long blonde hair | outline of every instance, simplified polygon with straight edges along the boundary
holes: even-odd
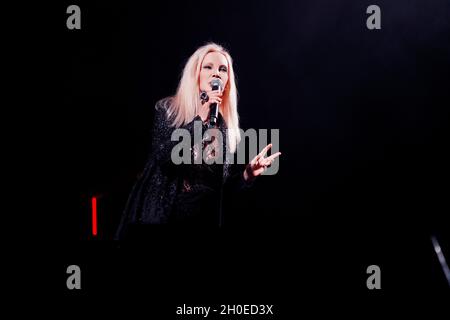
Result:
[[[168,109],[168,116],[173,117],[173,121],[172,125],[177,128],[192,121],[197,114],[201,107],[199,80],[202,62],[206,55],[211,52],[218,52],[224,55],[228,63],[228,81],[223,91],[221,110],[222,115],[227,127],[228,143],[228,147],[230,152],[234,153],[241,138],[239,127],[239,119],[237,109],[237,91],[235,77],[232,63],[232,59],[228,52],[220,45],[213,43],[209,43],[196,50],[188,60],[185,66],[175,95],[169,99]]]

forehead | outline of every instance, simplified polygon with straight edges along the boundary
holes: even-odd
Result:
[[[227,66],[228,64],[226,57],[221,53],[219,52],[209,52],[205,57],[203,61],[203,65],[204,64],[210,63],[223,65]]]

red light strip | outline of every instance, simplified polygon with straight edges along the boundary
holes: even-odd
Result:
[[[97,201],[96,197],[92,197],[92,232],[93,236],[96,236],[97,234]]]

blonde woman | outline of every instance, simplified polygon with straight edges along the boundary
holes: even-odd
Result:
[[[246,188],[282,153],[278,152],[268,157],[264,157],[271,145],[266,146],[242,171],[233,172],[238,166],[230,165],[225,160],[223,165],[218,161],[186,164],[176,165],[172,158],[172,150],[180,142],[170,140],[175,129],[183,129],[193,137],[195,128],[201,128],[201,134],[207,131],[212,105],[217,104],[219,110],[216,127],[222,135],[223,139],[212,138],[192,146],[190,157],[195,158],[205,153],[205,148],[209,148],[206,153],[214,157],[221,152],[216,152],[218,147],[232,154],[236,152],[237,146],[240,141],[239,122],[237,107],[237,92],[231,56],[223,47],[212,42],[197,49],[187,62],[175,95],[161,100],[156,104],[152,141],[152,151],[143,173],[131,192],[116,235],[116,239],[123,239],[130,225],[165,224],[200,226],[216,226],[222,224],[222,195],[225,185],[228,189],[241,190]],[[221,90],[212,90],[213,80],[221,82]]]

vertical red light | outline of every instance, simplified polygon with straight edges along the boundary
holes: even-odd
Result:
[[[97,236],[97,199],[96,197],[92,197],[91,201],[92,205],[92,232],[93,236]]]

